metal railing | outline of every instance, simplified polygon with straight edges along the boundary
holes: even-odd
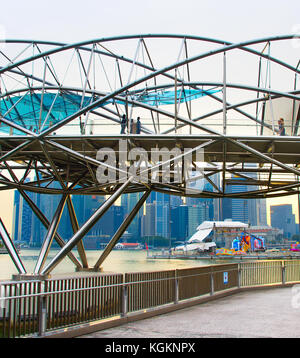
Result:
[[[240,287],[255,286],[262,286],[283,283],[281,284],[296,282],[300,282],[300,260],[294,260],[271,260],[250,262],[246,262],[240,265]]]
[[[46,331],[94,320],[98,320],[114,316],[120,314],[122,310],[122,289],[123,275],[119,274],[107,275],[91,276],[76,278],[54,279],[48,279],[44,281],[16,281],[4,282],[0,284],[0,337],[17,337],[35,334],[43,335]]]
[[[94,274],[89,276],[58,279],[48,279],[41,281],[9,281],[0,283],[0,337],[44,336],[46,332],[54,331],[60,328],[69,327],[113,317],[124,317],[129,314],[143,310],[153,309],[206,295],[213,295],[218,292],[230,289],[253,286],[260,286],[300,282],[300,260],[268,260],[260,261],[198,267],[164,271],[120,274]]]

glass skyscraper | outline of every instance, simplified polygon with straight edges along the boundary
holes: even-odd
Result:
[[[292,238],[293,235],[296,234],[297,230],[295,220],[295,216],[292,212],[292,204],[284,204],[280,205],[274,205],[270,207],[271,217],[271,223],[272,227],[276,228],[283,229],[283,234],[285,238]]]
[[[14,195],[13,219],[12,237],[15,242],[22,242],[26,244],[29,244],[31,238],[32,226],[32,217],[33,215],[30,207],[17,190],[15,190]]]

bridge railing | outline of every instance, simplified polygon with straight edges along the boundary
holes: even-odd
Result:
[[[300,260],[294,260],[272,260],[249,262],[245,262],[242,264],[240,264],[240,287],[255,286],[261,286],[278,284],[283,283],[283,284],[287,283],[300,282]]]
[[[68,278],[52,279],[48,279],[44,281],[13,281],[0,283],[0,337],[20,337],[35,334],[43,335],[47,331],[54,330],[58,328],[70,326],[84,322],[103,319],[121,314],[122,308],[122,290],[123,274],[113,274],[111,275],[104,275]]]
[[[125,317],[140,311],[151,310],[195,299],[199,297],[212,296],[220,292],[246,287],[293,283],[300,282],[300,260],[268,260],[264,261],[248,262],[207,266],[164,271],[120,274],[95,274],[82,277],[74,277],[36,281],[9,281],[0,283],[0,337],[42,336],[61,328],[76,326],[90,322],[97,322],[109,318]]]

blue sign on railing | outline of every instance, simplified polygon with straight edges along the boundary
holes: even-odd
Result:
[[[223,282],[224,284],[228,284],[228,272],[223,272]]]

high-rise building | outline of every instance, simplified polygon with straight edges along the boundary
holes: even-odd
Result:
[[[97,223],[93,227],[85,236],[83,241],[85,248],[90,249],[96,249],[101,248],[102,245],[106,245],[110,240],[113,236],[121,224],[124,218],[123,207],[114,205],[109,208],[109,209]]]
[[[250,225],[254,226],[258,225],[259,221],[259,200],[253,199],[249,199],[248,202],[248,221]],[[257,180],[258,178],[257,171],[256,173],[257,164],[253,163],[249,163],[245,164],[245,168],[255,170],[247,174],[248,177],[254,179],[252,180]],[[247,191],[251,191],[259,189],[257,185],[250,185],[252,186],[247,186]]]
[[[220,213],[219,220],[231,219],[235,221],[241,221],[246,223],[250,223],[251,226],[255,226],[258,225],[263,226],[267,225],[266,201],[267,200],[263,199],[224,198],[220,200]],[[226,189],[228,193],[235,193],[251,191],[255,190],[258,188],[253,180],[257,180],[256,164],[252,163],[245,163],[245,168],[250,169],[249,172],[242,173],[250,179],[241,177],[236,175],[232,175],[231,180],[231,184],[227,185]],[[252,180],[251,186],[246,184],[247,179],[248,181]],[[240,183],[233,183],[238,181]]]
[[[179,241],[184,241],[188,239],[188,223],[189,225],[188,216],[188,211],[189,207],[186,205],[182,205],[180,206],[175,208],[171,210],[171,235],[172,239],[175,239]]]
[[[61,199],[61,195],[47,195],[45,194],[41,195],[37,193],[33,193],[32,200],[35,204],[45,216],[51,224],[51,222],[53,217]],[[47,233],[47,229],[45,227],[34,213],[32,213],[32,228],[31,233],[30,246],[37,247],[41,246],[45,238]],[[69,218],[67,205],[65,205],[63,212],[61,216],[59,225],[57,231],[60,235],[64,241],[68,241],[72,237],[73,233],[71,222]],[[54,245],[56,245],[55,240],[54,241]]]
[[[244,223],[248,223],[249,221],[249,209],[248,200],[240,198],[239,199],[237,198],[238,199],[233,199],[231,200],[231,204],[232,212],[231,210],[232,215],[231,217],[233,221],[240,221]],[[242,191],[247,191],[248,187],[245,185],[231,185],[230,189],[231,193],[238,193]],[[234,180],[243,180],[243,179],[235,177],[231,179]]]
[[[113,205],[109,209],[103,216],[90,230],[85,237],[83,242],[87,248],[99,248],[101,244],[109,242],[109,241],[121,224],[124,218],[124,209],[122,206]],[[75,210],[80,227],[86,222],[105,201],[105,196],[98,196],[94,195],[90,196],[80,196],[73,196],[72,200],[73,200]]]
[[[129,194],[123,194],[121,198],[121,207],[123,207],[124,212],[124,216],[127,217],[134,208],[143,195],[143,193],[131,193]],[[133,238],[139,238],[141,233],[141,219],[143,215],[143,206],[139,211],[135,216],[135,217],[127,229],[127,231],[131,234]]]
[[[256,199],[258,211],[258,225],[261,226],[267,226],[267,212],[266,199]]]
[[[170,203],[170,195],[157,192],[151,192],[150,196],[147,201],[146,204],[145,216],[142,219],[142,229],[141,236],[158,236],[162,237],[169,238],[171,234],[171,223],[170,214],[171,210]]]
[[[261,199],[227,198],[223,198],[221,202],[222,208],[222,214],[221,216],[222,220],[228,219],[232,219],[234,221],[240,221],[246,223],[250,223],[251,226],[262,225],[266,225],[266,203],[265,199]],[[234,180],[241,182],[246,181],[246,179],[235,176],[231,176],[232,184],[228,185],[227,188],[228,193],[235,193],[244,192],[252,190],[255,190],[256,186],[251,186],[244,184],[233,184]],[[255,177],[256,173],[250,173],[249,177]]]
[[[167,194],[167,199],[165,194],[157,193],[156,200],[156,220],[155,224],[156,228],[156,234],[159,236],[166,237],[170,237],[171,230],[170,215],[170,199],[168,195]]]
[[[20,202],[20,194],[16,189],[14,192],[14,200],[13,213],[13,217],[12,234],[12,238],[14,241],[18,240],[18,236],[19,228],[18,230],[19,224],[19,220]]]
[[[30,246],[35,247],[40,247],[43,241],[43,238],[46,232],[45,228],[41,222],[36,216],[34,213],[32,216],[32,229],[30,242]],[[40,203],[41,196],[37,193],[33,193],[32,200],[39,209],[42,209]]]
[[[31,236],[32,226],[32,212],[30,207],[17,190],[15,190],[14,195],[13,219],[12,237],[15,242],[25,243],[29,246]]]
[[[156,235],[155,226],[155,220],[156,216],[155,213],[156,211],[155,204],[151,203],[146,203],[146,207],[145,214],[142,218],[141,223],[141,236],[154,236]]]
[[[292,238],[293,235],[296,234],[297,230],[296,229],[295,216],[292,212],[292,205],[290,204],[285,204],[281,205],[272,205],[270,208],[271,222],[271,226],[275,228],[282,229],[284,237],[288,238]]]
[[[170,198],[170,204],[171,208],[175,208],[181,205],[182,205],[182,198],[179,196],[171,195]]]
[[[190,237],[196,232],[197,228],[203,221],[208,220],[208,207],[204,204],[206,203],[203,203],[199,205],[188,206],[188,237]]]

